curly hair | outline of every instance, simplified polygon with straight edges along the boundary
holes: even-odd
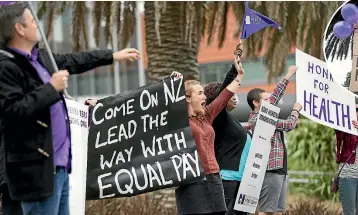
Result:
[[[221,87],[222,83],[223,82],[212,82],[204,86],[204,93],[207,98],[206,105],[210,104],[211,102],[215,100],[215,98],[219,95],[219,91]]]

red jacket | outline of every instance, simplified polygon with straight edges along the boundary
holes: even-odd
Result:
[[[358,140],[358,136],[357,136],[347,133],[337,130],[335,130],[336,134],[337,143],[336,162],[338,163],[342,163],[347,162],[349,164],[353,164],[355,161],[356,155],[355,157]],[[350,156],[352,156],[351,157],[348,162],[347,161],[347,160]],[[353,156],[350,155],[352,155],[353,152]]]

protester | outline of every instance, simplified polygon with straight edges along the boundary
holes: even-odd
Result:
[[[235,78],[220,94],[211,104],[206,106],[206,97],[204,94],[204,90],[199,81],[191,80],[185,82],[185,87],[186,99],[188,111],[190,127],[195,141],[200,159],[204,169],[205,176],[203,180],[186,185],[181,186],[176,189],[176,197],[178,214],[225,214],[226,208],[222,183],[219,173],[220,169],[215,157],[214,146],[215,133],[211,125],[214,119],[227,104],[230,99],[238,90],[244,74],[244,70],[240,70]]]
[[[291,113],[286,120],[279,119],[276,128],[274,135],[271,139],[271,148],[266,173],[264,179],[258,204],[259,215],[272,214],[275,212],[284,212],[286,207],[287,183],[287,153],[286,146],[284,142],[284,136],[283,132],[293,130],[296,126],[299,116],[299,112],[301,109],[301,105],[298,103],[294,104],[294,105]],[[295,66],[290,66],[286,75],[282,82],[278,83],[272,94],[270,95],[262,89],[257,88],[250,90],[247,96],[247,101],[252,111],[249,116],[249,120],[248,122],[250,130],[254,133],[255,125],[262,101],[265,100],[274,105],[277,105],[284,93],[291,77],[296,73],[297,67]]]
[[[337,130],[335,130],[337,143],[336,160],[339,165],[338,175],[339,179],[339,193],[344,215],[354,215],[358,214],[358,155],[356,152],[358,149],[358,136],[354,135]],[[353,124],[356,129],[358,129],[358,122],[354,119]],[[356,103],[356,111],[358,116],[358,106]]]
[[[6,6],[0,8],[0,37],[3,42],[0,45],[0,98],[0,116],[3,120],[3,138],[5,149],[5,177],[11,199],[20,202],[24,215],[34,214],[39,215],[69,214],[69,180],[68,175],[71,171],[71,148],[68,118],[64,97],[62,93],[68,86],[68,74],[79,74],[98,67],[111,64],[115,61],[128,60],[136,60],[140,58],[139,52],[134,49],[126,49],[114,53],[110,50],[100,50],[61,55],[53,55],[58,67],[61,71],[55,72],[45,51],[38,48],[39,38],[37,32],[38,27],[25,1]]]
[[[246,162],[251,142],[251,136],[247,131],[229,112],[236,108],[236,95],[234,95],[227,104],[226,108],[222,110],[214,120],[212,125],[215,132],[215,155],[220,168],[220,173],[222,180],[227,210],[226,215],[245,215],[248,213],[234,210],[235,201],[242,177]],[[204,89],[207,100],[207,105],[214,101],[222,90],[226,88],[228,84],[232,82],[237,75],[237,70],[240,70],[239,62],[235,60],[223,83],[217,82],[208,84]],[[235,52],[239,51],[240,46],[238,46]],[[237,58],[241,61],[240,57]]]

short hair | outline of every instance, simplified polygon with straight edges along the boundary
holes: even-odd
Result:
[[[185,89],[185,93],[186,97],[190,97],[192,93],[192,91],[191,86],[194,85],[201,85],[199,81],[195,80],[188,80],[184,82]]]
[[[251,90],[250,90],[248,94],[247,95],[247,100],[248,104],[253,111],[255,107],[254,106],[253,101],[260,101],[261,97],[261,94],[265,92],[266,92],[266,91],[260,88],[255,88]]]
[[[0,40],[6,44],[7,44],[14,38],[15,30],[14,28],[16,23],[20,23],[24,24],[24,17],[23,17],[25,9],[27,9],[29,5],[25,2],[19,2],[9,5],[5,5],[0,7],[0,24],[1,28],[0,33]]]
[[[217,96],[218,96],[220,88],[221,88],[222,84],[221,82],[212,82],[208,84],[204,87],[204,93],[207,98],[206,103],[207,105],[214,101]]]

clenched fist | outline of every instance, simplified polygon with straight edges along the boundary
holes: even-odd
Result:
[[[56,90],[56,91],[61,92],[68,87],[68,78],[69,74],[67,70],[61,70],[53,74],[51,80],[50,78],[50,82],[52,85]]]
[[[298,68],[297,66],[291,65],[288,69],[288,73],[286,74],[285,79],[288,80],[295,74]]]

